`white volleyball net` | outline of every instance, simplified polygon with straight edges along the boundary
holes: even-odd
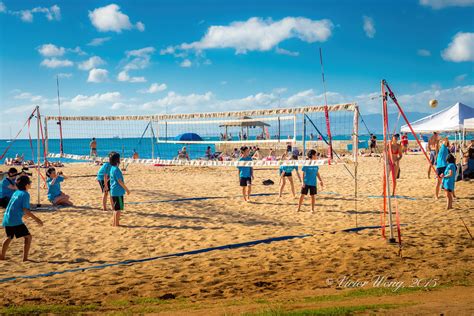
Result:
[[[304,164],[303,153],[312,148],[320,153],[320,162],[311,162],[318,165],[325,162],[329,139],[324,106],[308,106],[301,107],[229,112],[133,116],[82,116],[46,117],[44,125],[47,147],[50,158],[81,160],[105,160],[110,151],[119,152],[125,161],[133,163],[202,166],[220,166],[235,165],[240,147],[249,146],[254,159],[249,165],[279,165],[284,154],[299,155],[300,159],[292,164]],[[332,148],[343,155],[352,155],[355,150],[354,136],[357,132],[356,115],[356,103],[347,103],[327,106],[332,137]],[[290,163],[285,160],[284,164]]]

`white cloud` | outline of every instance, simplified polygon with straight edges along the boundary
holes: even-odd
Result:
[[[146,82],[146,78],[144,77],[130,77],[127,71],[124,70],[119,73],[117,77],[117,80],[123,82],[128,82],[135,83]]]
[[[463,74],[462,74],[455,77],[455,81],[457,82],[461,82],[465,80],[468,75],[467,73]]]
[[[122,97],[120,92],[109,92],[101,94],[95,94],[91,96],[82,95],[78,95],[70,100],[62,103],[63,107],[75,110],[80,110],[88,108],[99,107],[104,108],[105,106],[113,104],[120,101]]]
[[[71,78],[73,76],[72,73],[59,73],[57,76],[60,78]]]
[[[276,21],[256,17],[252,17],[246,21],[238,21],[226,26],[210,26],[204,36],[199,41],[191,43],[184,43],[175,47],[169,47],[159,52],[162,54],[174,54],[177,49],[182,50],[195,50],[197,53],[207,49],[215,49],[230,48],[235,49],[237,54],[241,54],[251,51],[267,51],[271,50],[284,40],[293,38],[297,38],[305,42],[312,43],[317,41],[324,42],[330,37],[332,33],[333,24],[329,19],[317,20],[312,20],[300,17],[289,17]]]
[[[138,92],[141,93],[146,93],[151,94],[163,91],[167,89],[167,85],[163,83],[164,84],[152,83],[148,89],[139,90]]]
[[[474,33],[467,33],[459,32],[454,36],[452,41],[445,50],[443,50],[441,54],[444,60],[456,62],[474,61]]]
[[[126,58],[120,62],[123,64],[125,64],[122,69],[122,71],[118,74],[117,79],[118,81],[137,82],[146,82],[146,77],[130,77],[128,73],[131,70],[138,70],[147,68],[150,64],[151,56],[155,51],[155,48],[151,47],[146,47],[144,48],[135,50],[127,51],[125,52]]]
[[[192,62],[188,59],[183,60],[180,64],[180,67],[187,68],[191,67],[192,66]]]
[[[277,54],[286,55],[294,57],[299,56],[299,52],[291,51],[281,48],[277,47],[276,48],[275,50]]]
[[[104,60],[97,56],[92,56],[87,60],[78,64],[78,68],[82,70],[91,70],[92,68],[96,68],[101,65],[102,65],[106,64]]]
[[[374,22],[372,18],[367,16],[363,16],[363,29],[368,37],[370,38],[374,38],[376,31]]]
[[[23,22],[32,23],[34,19],[34,14],[38,13],[42,13],[46,17],[48,21],[59,21],[61,18],[61,12],[59,6],[54,5],[49,8],[43,7],[36,7],[32,9],[29,9],[17,11],[13,11],[7,10],[4,4],[0,1],[0,12],[6,13],[11,15],[20,17]]]
[[[136,24],[136,28],[141,32],[143,32],[145,29],[145,25],[141,22],[137,22]]]
[[[23,10],[25,11],[20,11],[20,17],[23,22],[27,22],[29,23],[33,22],[33,14],[28,10]]]
[[[6,7],[3,2],[0,2],[0,13],[3,13],[7,11],[6,8]]]
[[[39,95],[34,95],[29,92],[23,92],[19,94],[14,96],[14,99],[27,100],[31,101],[32,102],[41,102],[46,99]]]
[[[215,98],[213,93],[209,92],[202,95],[201,94],[197,94],[181,95],[171,91],[164,98],[158,99],[154,101],[148,102],[142,105],[142,109],[163,109],[167,107],[171,109],[174,112],[186,111],[193,110],[201,105],[202,106],[209,105]]]
[[[38,51],[42,56],[47,57],[60,56],[64,55],[65,51],[65,48],[63,47],[59,47],[53,44],[49,43],[50,44],[44,44],[37,48]]]
[[[120,11],[120,7],[115,4],[111,4],[104,7],[97,8],[92,11],[93,12],[89,11],[89,18],[94,27],[100,32],[106,32],[111,31],[115,32],[120,33],[124,30],[129,30],[133,28],[133,26],[128,16]],[[137,22],[135,27],[140,31],[144,31],[145,25],[141,22]]]
[[[108,77],[108,71],[104,69],[103,69],[94,68],[90,70],[87,82],[98,83],[99,83],[107,81]]]
[[[48,59],[44,59],[41,63],[40,65],[48,68],[52,68],[67,67],[73,66],[73,62],[66,59],[62,60],[52,57],[54,58]]]
[[[75,53],[81,56],[87,55],[87,53],[82,50],[79,46],[77,46],[73,49],[67,49],[68,53],[69,52]]]
[[[427,57],[431,56],[431,52],[429,50],[425,49],[419,49],[418,48],[417,53],[419,56]]]
[[[434,9],[441,9],[447,7],[465,7],[474,5],[474,0],[421,0],[419,1],[420,5],[432,7],[430,8]]]
[[[111,39],[111,37],[103,37],[99,38],[95,38],[90,42],[86,45],[91,46],[100,46]]]

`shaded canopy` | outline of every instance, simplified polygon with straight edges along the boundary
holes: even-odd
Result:
[[[203,140],[198,134],[194,133],[184,133],[177,136],[176,135],[176,140],[179,141],[203,141]]]
[[[241,121],[229,121],[218,126],[221,127],[249,127],[253,128],[260,127],[262,128],[270,125],[266,123],[265,122],[252,120],[252,118],[247,116],[245,116],[238,119]],[[251,120],[246,122],[245,120]]]
[[[416,133],[446,132],[455,132],[463,130],[464,119],[474,118],[474,109],[462,103],[458,102],[453,106],[436,113],[410,123]],[[408,125],[404,125],[400,128],[402,132],[410,132]]]

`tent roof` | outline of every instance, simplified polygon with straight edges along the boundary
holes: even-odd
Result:
[[[445,132],[462,131],[465,119],[474,118],[474,109],[462,103],[459,102],[451,107],[413,122],[410,123],[413,129],[417,133]],[[408,125],[403,125],[401,128],[401,132],[410,132]]]
[[[257,121],[248,116],[245,116],[238,119],[241,121],[229,121],[218,126],[221,127],[228,127],[232,126],[245,127],[261,127],[270,126],[270,125],[266,123],[261,121]],[[246,120],[250,120],[248,122],[244,121]]]

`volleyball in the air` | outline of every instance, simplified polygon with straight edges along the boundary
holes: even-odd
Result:
[[[430,107],[433,108],[437,107],[438,103],[438,101],[434,99],[432,100],[430,100],[429,103]]]

